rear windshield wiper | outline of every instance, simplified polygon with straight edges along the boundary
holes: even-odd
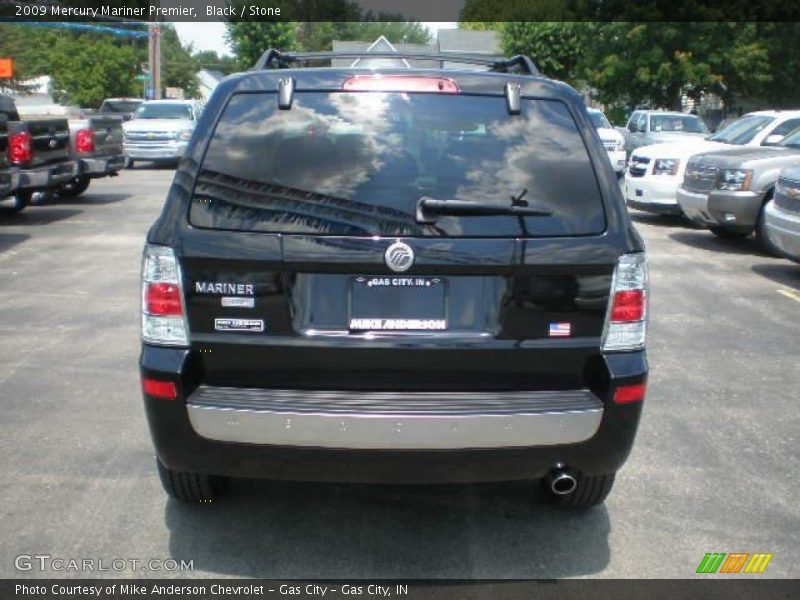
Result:
[[[520,217],[544,217],[553,215],[550,211],[529,207],[526,202],[521,200],[521,196],[512,199],[512,203],[508,205],[502,205],[494,203],[451,199],[436,199],[425,196],[420,198],[417,204],[416,217],[417,222],[424,223],[434,223],[439,215],[478,216],[487,216],[508,215]]]

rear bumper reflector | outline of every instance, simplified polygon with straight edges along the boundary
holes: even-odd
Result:
[[[164,399],[173,400],[177,398],[177,387],[174,382],[157,380],[148,378],[142,378],[142,389],[144,394],[157,398]]]
[[[599,428],[603,413],[603,403],[588,390],[533,392],[423,392],[310,391],[226,388],[202,386],[188,398],[187,411],[194,430],[203,437],[219,441],[270,445],[351,449],[419,450],[530,447],[583,442],[592,437]]]
[[[616,388],[614,396],[614,402],[617,404],[625,404],[639,402],[644,399],[646,390],[646,382],[630,385],[624,385]]]

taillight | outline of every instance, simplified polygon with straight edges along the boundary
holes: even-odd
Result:
[[[355,75],[345,80],[342,87],[343,91],[373,91],[416,92],[459,94],[461,89],[451,78],[437,77],[411,76],[400,75],[396,76],[374,74],[376,75]]]
[[[177,399],[177,387],[174,382],[158,380],[149,378],[142,378],[142,390],[144,394],[158,398],[165,399]]]
[[[14,164],[24,164],[30,161],[32,157],[31,150],[31,135],[27,130],[10,135],[8,141],[8,154],[10,162]]]
[[[633,350],[643,348],[645,344],[647,317],[648,293],[648,277],[646,257],[643,253],[621,255],[614,273],[603,340],[603,351]]]
[[[142,338],[145,342],[159,345],[188,346],[188,330],[182,298],[182,290],[179,267],[172,248],[162,246],[146,245],[144,252],[142,268]]]
[[[95,151],[94,134],[91,129],[82,129],[77,132],[75,138],[75,145],[77,153],[91,153]]]

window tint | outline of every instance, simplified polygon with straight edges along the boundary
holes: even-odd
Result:
[[[800,129],[796,129],[784,138],[777,146],[789,147],[794,148],[800,148]]]
[[[768,139],[772,136],[787,136],[792,133],[800,127],[800,119],[790,119],[778,125],[771,131],[767,137]],[[764,145],[770,145],[765,140]]]
[[[141,101],[104,101],[100,108],[100,112],[123,113],[132,113],[141,105]]]
[[[709,139],[713,141],[738,145],[747,144],[761,131],[775,119],[772,116],[754,115],[740,118],[719,131]]]
[[[597,129],[606,128],[610,130],[611,126],[602,112],[594,111],[590,111],[588,112],[590,120],[595,128]]]
[[[275,94],[238,94],[231,99],[216,128],[205,156],[189,218],[195,226],[238,230],[329,235],[504,236],[522,236],[524,223],[531,235],[597,234],[605,229],[605,217],[597,182],[584,143],[566,106],[558,101],[524,100],[522,116],[509,116],[504,98],[445,94],[339,93],[296,93],[292,110],[276,110]],[[416,206],[421,197],[487,202],[509,205],[512,198],[527,190],[525,198],[532,206],[553,212],[549,217],[526,217],[523,223],[513,216],[441,216],[435,224],[416,223]]]
[[[653,132],[677,132],[700,133],[707,133],[708,129],[699,117],[692,115],[659,115],[655,114],[650,116],[650,130]]]
[[[181,104],[142,104],[135,114],[135,119],[192,119],[192,110],[189,105]]]

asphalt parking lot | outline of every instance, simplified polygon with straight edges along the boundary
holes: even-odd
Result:
[[[638,441],[605,506],[582,513],[559,512],[544,504],[534,484],[420,487],[323,485],[241,481],[219,504],[188,506],[167,500],[158,483],[140,396],[137,368],[140,254],[146,230],[160,210],[173,171],[139,167],[114,179],[95,182],[83,198],[31,208],[17,215],[0,215],[0,443],[2,483],[0,493],[0,577],[76,576],[72,573],[16,571],[13,560],[20,554],[46,554],[61,558],[128,559],[172,558],[193,560],[194,576],[305,578],[412,578],[691,577],[706,552],[769,552],[775,555],[763,577],[799,577],[800,399],[800,265],[765,255],[753,241],[727,242],[675,220],[635,213],[635,223],[647,241],[651,272],[650,385]],[[174,576],[182,573],[149,572],[148,576]]]

